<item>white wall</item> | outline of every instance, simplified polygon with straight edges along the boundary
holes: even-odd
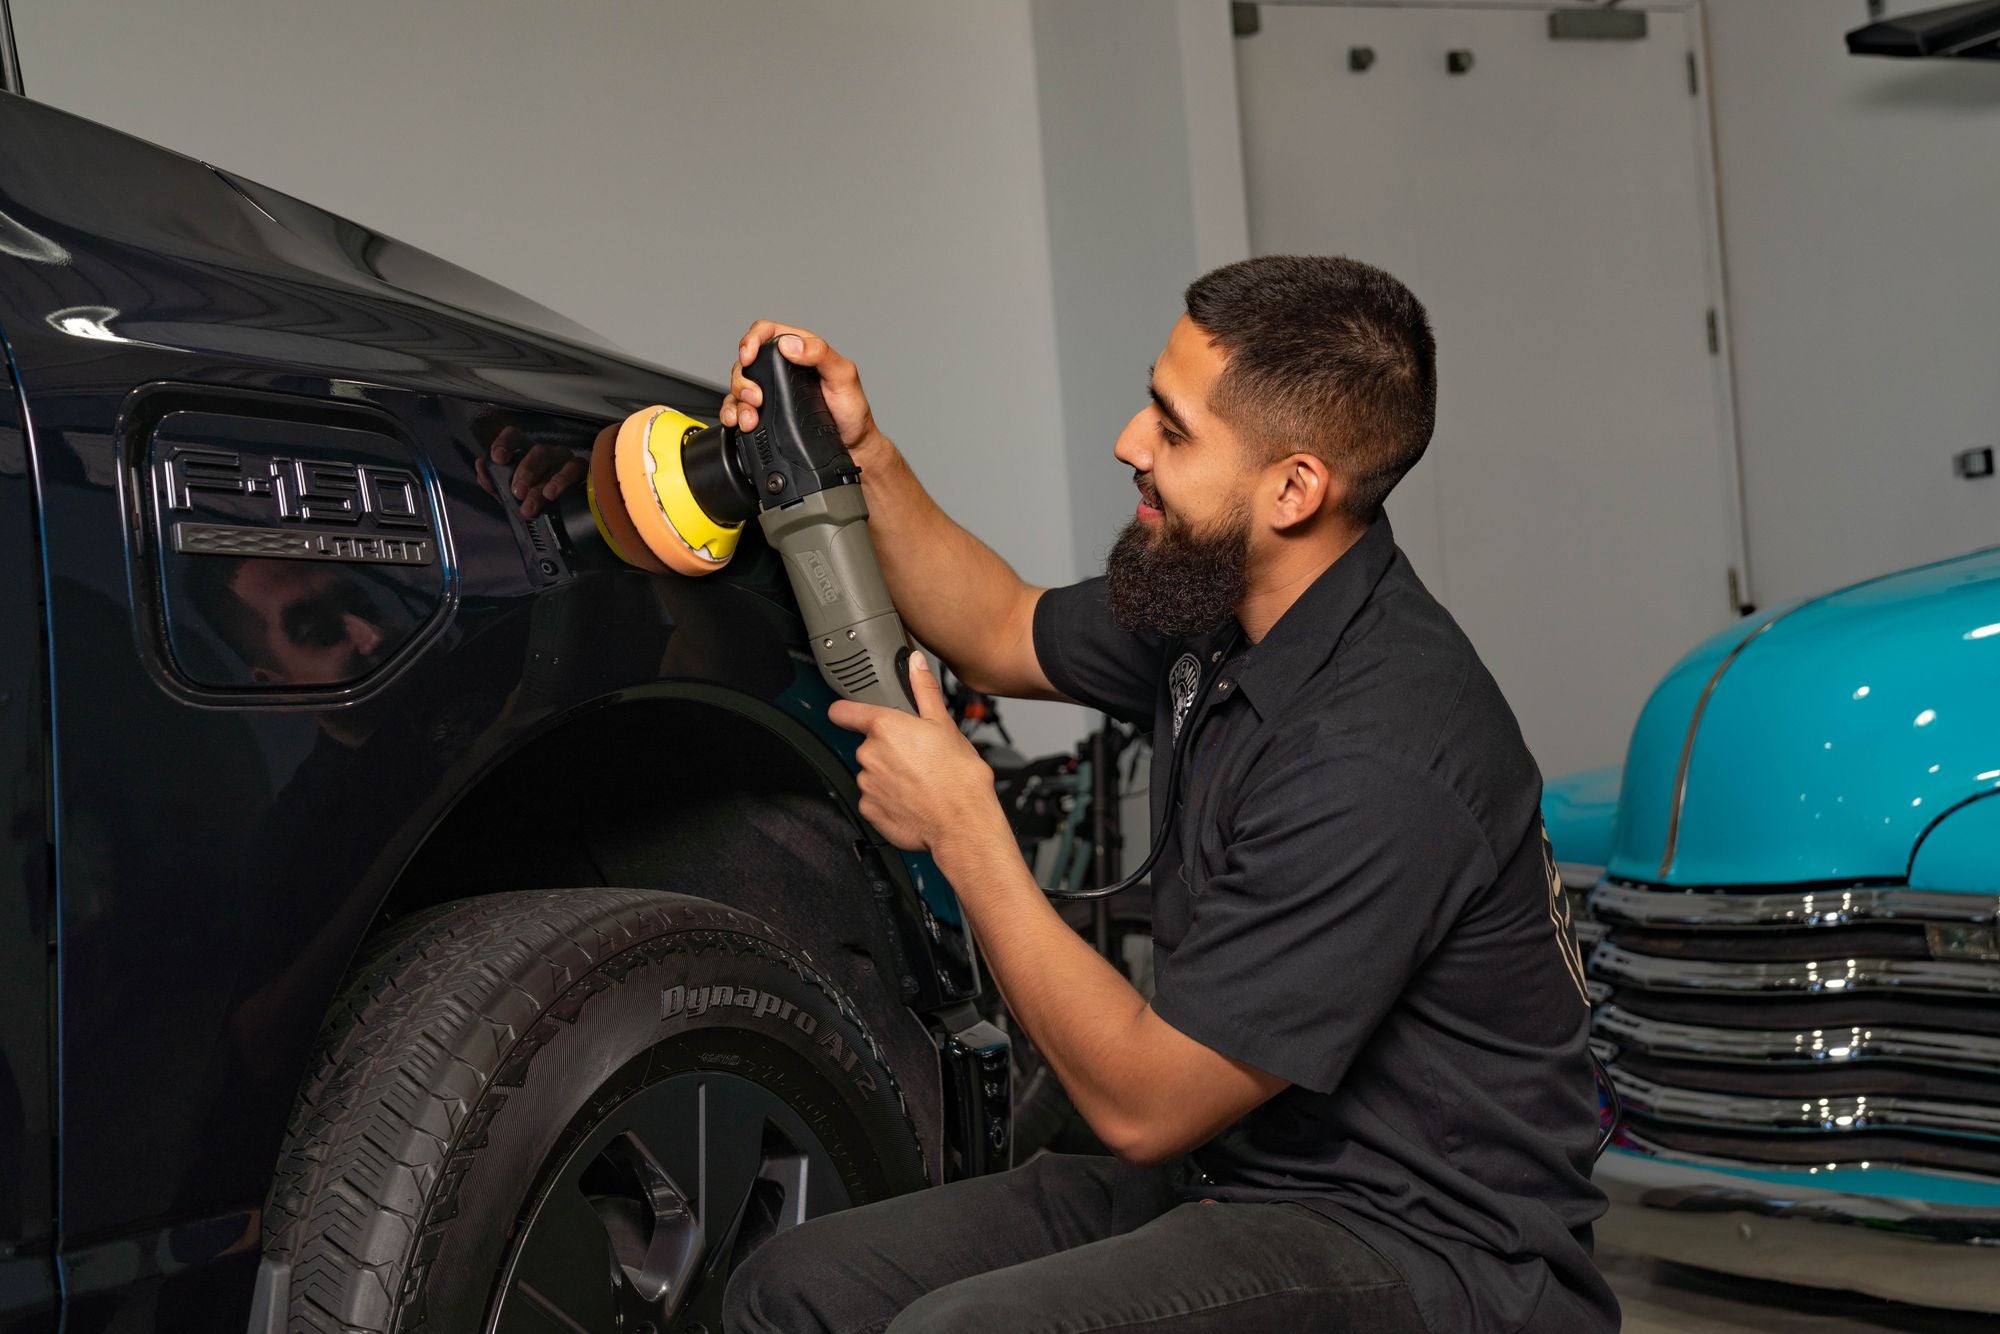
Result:
[[[817,327],[860,364],[880,416],[943,504],[1033,581],[1067,582],[1079,567],[1070,508],[1029,0],[846,0],[835,6],[765,0],[601,1],[561,5],[518,0],[342,0],[338,5],[229,0],[158,6],[88,0],[16,0],[12,5],[26,88],[32,96],[242,173],[446,257],[557,309],[647,359],[719,380],[737,335],[764,313]],[[1076,709],[1021,704],[1007,708],[1010,725],[1030,749],[1066,748],[1086,726]]]
[[[1193,210],[1185,136],[1158,133],[1156,127],[1180,121],[1182,102],[1175,11],[1153,0],[1033,0],[1032,12],[1044,154],[1057,343],[1064,371],[1062,413],[1071,444],[1068,479],[1074,552],[1080,574],[1095,571],[1134,505],[1130,471],[1110,453],[1121,428],[1145,399],[1145,378],[1182,306],[1178,292],[1195,275]]]
[[[1229,6],[1212,0],[1033,0],[1032,15],[1048,206],[1055,323],[1062,368],[1062,409],[1069,450],[1069,498],[1077,574],[1095,573],[1134,506],[1130,471],[1110,453],[1122,426],[1145,401],[1146,375],[1182,310],[1182,291],[1200,272],[1248,255]]]
[[[1964,481],[1951,476],[1952,453],[2000,442],[2000,302],[2000,63],[1861,59],[1845,54],[1843,33],[1868,21],[1866,0],[1708,0],[1712,79],[1751,577],[1757,599],[1767,606],[1897,567],[2000,541],[2000,480]]]

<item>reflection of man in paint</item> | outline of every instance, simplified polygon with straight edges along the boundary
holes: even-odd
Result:
[[[311,562],[270,558],[201,557],[190,566],[189,590],[199,614],[248,666],[252,684],[268,687],[331,685],[357,680],[375,667],[390,637],[381,613],[366,587],[348,572]]]

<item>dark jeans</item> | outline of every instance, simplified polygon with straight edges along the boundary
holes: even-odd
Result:
[[[1087,1332],[1364,1331],[1368,1334],[1425,1334],[1401,1275],[1350,1231],[1299,1204],[1180,1203],[1169,1168],[1138,1168],[1104,1156],[1044,1155],[1011,1172],[957,1182],[810,1221],[778,1234],[737,1271],[727,1292],[725,1330],[728,1334],[1073,1334]]]

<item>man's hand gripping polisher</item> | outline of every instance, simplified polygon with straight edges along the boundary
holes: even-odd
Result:
[[[910,646],[886,588],[869,535],[859,469],[841,442],[816,370],[785,361],[773,340],[765,342],[745,374],[764,391],[756,428],[747,433],[719,425],[708,426],[669,408],[654,406],[635,413],[593,451],[588,487],[592,511],[606,540],[629,563],[658,572],[703,575],[722,569],[733,556],[744,524],[754,516],[787,571],[821,673],[838,695],[916,713],[907,677]]]

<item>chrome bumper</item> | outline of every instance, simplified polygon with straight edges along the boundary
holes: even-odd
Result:
[[[1679,1162],[1614,1149],[1599,1161],[1593,1177],[1613,1203],[1595,1233],[1604,1242],[1660,1259],[1736,1274],[1809,1286],[1850,1290],[1901,1302],[1971,1311],[2000,1312],[2000,1208],[1975,1208],[1886,1199],[1754,1180]]]

